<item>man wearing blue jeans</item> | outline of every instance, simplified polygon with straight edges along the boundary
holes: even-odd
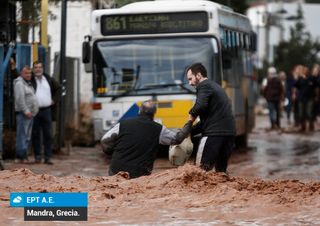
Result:
[[[38,103],[35,94],[35,92],[30,81],[31,81],[31,70],[29,66],[24,66],[19,77],[14,80],[15,109],[16,115],[16,157],[20,163],[27,163],[27,152],[30,142],[34,116],[38,113]]]

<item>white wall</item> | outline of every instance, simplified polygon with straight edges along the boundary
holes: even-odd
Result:
[[[75,57],[80,59],[80,96],[81,102],[89,102],[92,97],[92,79],[91,74],[86,73],[84,70],[84,66],[81,61],[82,53],[82,43],[84,39],[84,36],[90,33],[90,29],[91,5],[89,1],[73,2],[67,1],[67,19],[66,52],[66,56]],[[53,61],[55,52],[60,52],[61,20],[61,5],[60,3],[56,5],[50,4],[49,10],[56,17],[54,21],[49,15],[48,22],[48,33],[50,38],[51,58],[51,75],[53,72]]]

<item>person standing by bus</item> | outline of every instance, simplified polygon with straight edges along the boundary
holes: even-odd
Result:
[[[234,145],[235,135],[235,120],[233,115],[229,98],[221,86],[207,78],[207,69],[200,63],[195,63],[188,67],[186,71],[188,80],[190,85],[196,87],[196,100],[194,105],[189,112],[189,118],[193,121],[199,116],[200,120],[193,128],[191,132],[192,136],[198,134],[196,133],[201,132],[201,139],[198,147],[196,159],[196,165],[207,171],[212,170],[214,166],[216,172],[226,172],[229,158],[230,158]]]
[[[42,143],[43,142],[45,159],[44,163],[51,165],[54,163],[51,161],[52,153],[52,109],[59,100],[60,98],[60,86],[55,80],[55,79],[44,73],[43,65],[40,61],[33,62],[33,71],[34,75],[32,78],[32,82],[33,86],[36,91],[36,95],[39,105],[39,111],[38,115],[34,118],[34,124],[32,134],[32,144],[34,152],[35,158],[35,163],[41,163],[41,151]],[[42,141],[41,143],[41,132],[42,134]]]

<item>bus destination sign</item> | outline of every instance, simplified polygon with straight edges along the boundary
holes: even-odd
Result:
[[[119,35],[142,34],[149,34],[172,33],[201,32],[204,32],[208,30],[208,16],[206,12],[176,12],[174,13],[159,13],[145,14],[107,15],[102,16],[101,21],[101,31],[103,35]]]

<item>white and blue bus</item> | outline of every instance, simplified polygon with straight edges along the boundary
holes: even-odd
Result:
[[[83,60],[88,71],[92,71],[93,81],[93,114],[95,139],[99,140],[104,133],[120,120],[137,115],[139,104],[146,99],[152,99],[157,102],[158,108],[155,120],[170,128],[181,128],[188,118],[188,112],[195,102],[195,89],[188,85],[185,73],[186,68],[193,63],[200,62],[207,68],[209,78],[220,84],[226,91],[232,102],[232,106],[236,121],[237,140],[240,145],[246,145],[248,134],[254,126],[254,109],[253,72],[252,55],[255,50],[255,37],[249,20],[246,16],[236,13],[228,7],[213,2],[202,0],[157,0],[132,3],[120,8],[99,10],[92,11],[91,34],[83,44]]]

